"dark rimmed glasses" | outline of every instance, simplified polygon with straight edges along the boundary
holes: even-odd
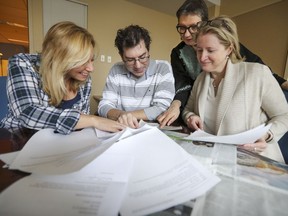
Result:
[[[196,32],[198,28],[197,25],[198,24],[193,24],[195,25],[191,25],[187,27],[186,26],[178,25],[177,24],[176,28],[178,32],[179,33],[181,34],[185,34],[187,30],[188,30],[190,34],[192,34]]]
[[[231,31],[231,28],[230,28],[225,20],[213,19],[215,20],[202,21],[198,22],[197,25],[197,30],[198,30],[208,25],[213,27],[217,27],[217,28],[222,26],[226,28],[229,31]]]
[[[125,61],[123,62],[130,66],[135,65],[138,60],[141,64],[145,64],[148,60],[150,57],[150,55],[143,55],[145,56],[141,56],[137,58],[127,58],[126,60],[122,60]]]

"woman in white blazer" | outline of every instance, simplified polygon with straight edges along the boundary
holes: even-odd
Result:
[[[238,133],[251,129],[264,123],[266,124],[271,123],[272,125],[268,133],[254,143],[243,144],[242,148],[255,151],[272,159],[283,162],[284,160],[277,142],[284,134],[288,129],[288,105],[281,89],[267,66],[256,63],[245,63],[239,53],[239,44],[236,25],[229,17],[221,16],[209,21],[203,21],[198,23],[197,45],[197,57],[203,71],[197,78],[194,84],[190,97],[182,114],[183,119],[189,128],[193,130],[202,129],[209,133],[217,135],[226,135]]]

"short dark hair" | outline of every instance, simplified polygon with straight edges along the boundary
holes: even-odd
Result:
[[[141,40],[144,40],[145,45],[148,51],[150,50],[151,38],[148,31],[144,28],[137,25],[131,25],[123,29],[119,29],[117,32],[117,34],[115,40],[115,47],[117,47],[120,55],[122,56],[124,51],[124,48],[132,48],[139,44]]]
[[[176,15],[179,21],[180,16],[185,15],[198,15],[203,21],[207,21],[208,19],[208,8],[204,0],[187,0],[180,6],[181,7],[177,10]]]

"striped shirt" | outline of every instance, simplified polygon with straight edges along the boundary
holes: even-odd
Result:
[[[17,54],[9,59],[9,69],[7,81],[8,107],[8,114],[0,123],[0,128],[16,129],[17,128],[28,128],[38,130],[46,128],[50,128],[55,129],[55,131],[63,134],[67,134],[71,132],[77,123],[80,117],[80,113],[89,114],[90,110],[91,80],[91,78],[88,79],[85,85],[81,86],[78,92],[80,95],[80,99],[69,109],[62,109],[49,105],[49,97],[42,88],[42,82],[38,71],[40,63],[40,55],[36,54]]]
[[[145,74],[145,75],[139,78],[134,77],[126,68],[123,62],[117,63],[112,67],[107,78],[103,93],[103,97],[99,104],[98,110],[99,116],[107,117],[107,113],[112,109],[116,109],[126,111],[144,110],[146,115],[149,120],[154,120],[169,107],[175,94],[174,79],[171,66],[167,61],[157,60],[150,60],[149,65]]]

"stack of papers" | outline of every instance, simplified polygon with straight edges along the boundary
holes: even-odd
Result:
[[[167,136],[156,127],[143,125],[143,127],[135,130],[127,129],[119,133],[111,134],[100,133],[91,128],[84,129],[67,135],[55,134],[51,129],[43,129],[35,134],[18,154],[12,154],[14,159],[1,154],[0,159],[6,161],[11,169],[16,169],[32,173],[33,174],[18,181],[1,193],[0,198],[0,215],[84,215],[117,215],[119,211],[122,216],[128,216],[147,215],[196,198],[204,194],[217,184],[221,180],[210,172],[175,142]]]

